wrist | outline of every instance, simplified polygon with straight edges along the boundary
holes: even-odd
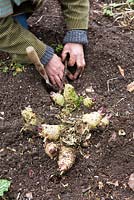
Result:
[[[45,53],[43,55],[40,60],[41,60],[41,62],[43,65],[47,65],[52,58],[54,54],[54,49],[51,47],[47,45]]]
[[[77,43],[85,45],[88,44],[87,31],[85,30],[75,30],[77,29],[68,31],[67,32],[64,38],[63,42],[64,44],[69,43]]]

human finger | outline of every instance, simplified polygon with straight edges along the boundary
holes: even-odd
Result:
[[[74,79],[76,79],[81,73],[82,75],[83,70],[84,72],[85,63],[85,59],[83,57],[79,57],[81,58],[77,59],[76,64],[77,65],[77,69],[74,75]]]
[[[67,71],[66,75],[70,80],[74,80],[74,76],[71,72]]]
[[[54,78],[54,76],[51,76],[49,77],[52,84],[56,86],[56,82]]]
[[[75,55],[70,53],[70,57],[68,63],[69,66],[74,66],[76,61],[76,59]]]
[[[64,62],[67,56],[67,54],[68,52],[64,50],[63,50],[61,55],[62,59],[62,62]]]
[[[74,79],[77,79],[80,74],[82,73],[82,68],[77,68],[75,74],[74,75]]]
[[[58,75],[55,75],[54,78],[57,86],[60,88],[62,87],[62,81]]]
[[[64,71],[60,71],[59,73],[59,77],[61,81],[63,79],[63,75]]]
[[[63,79],[63,76],[65,67],[63,63],[61,61],[59,64],[58,75],[61,80]]]
[[[78,68],[82,68],[82,70],[85,66],[85,60],[83,56],[81,56],[77,58],[76,63],[78,67]]]

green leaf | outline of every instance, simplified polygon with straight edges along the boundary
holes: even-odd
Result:
[[[55,47],[55,52],[58,53],[60,53],[63,49],[63,45],[62,44],[58,44],[56,48]]]
[[[105,7],[103,10],[103,15],[111,17],[114,15],[112,11],[109,7]]]
[[[16,75],[23,72],[24,70],[24,65],[17,63],[11,63],[11,69],[13,72],[13,76],[17,76]]]
[[[6,65],[5,67],[2,68],[2,72],[5,73],[7,73],[9,69]]]
[[[134,0],[127,0],[127,3],[134,3]]]
[[[112,8],[116,8],[122,6],[122,3],[111,3],[110,6]]]
[[[0,197],[3,197],[5,191],[6,193],[8,191],[11,184],[11,181],[9,181],[5,179],[0,179]]]
[[[17,74],[15,70],[13,73],[13,76],[16,76]]]

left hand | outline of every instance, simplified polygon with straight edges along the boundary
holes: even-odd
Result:
[[[69,55],[69,60],[68,65],[73,67],[75,64],[76,62],[77,67],[76,71],[74,75],[70,73],[67,76],[72,80],[77,79],[77,78],[83,71],[85,66],[85,62],[84,55],[83,46],[82,44],[72,43],[69,43],[65,44],[65,45],[62,52],[62,61],[66,61],[65,60],[67,56],[68,53]]]

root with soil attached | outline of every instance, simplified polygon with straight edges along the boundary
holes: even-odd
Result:
[[[60,112],[59,116],[60,121],[59,125],[51,124],[53,125],[47,124],[42,124],[38,123],[39,120],[33,112],[31,108],[27,108],[22,111],[22,116],[24,120],[24,127],[22,128],[24,131],[28,129],[28,127],[30,132],[32,126],[38,126],[37,130],[38,134],[42,137],[44,141],[44,145],[45,153],[52,159],[57,159],[57,161],[60,173],[62,174],[68,171],[72,167],[75,162],[76,156],[76,152],[81,148],[85,148],[89,147],[92,134],[97,130],[95,129],[103,128],[103,131],[109,124],[109,120],[111,116],[110,114],[105,114],[104,110],[105,109],[101,108],[97,111],[89,112],[89,107],[93,106],[92,99],[88,97],[79,96],[76,92],[73,86],[69,84],[66,84],[63,93],[63,95],[54,93],[53,96],[51,95],[52,100],[56,103],[62,100],[64,103],[58,103],[58,105]],[[83,106],[88,109],[88,113],[83,113]],[[78,114],[77,110],[79,112],[79,116]],[[60,108],[59,106],[61,106],[61,110]],[[64,102],[63,100],[64,97]],[[85,104],[86,101],[86,106]]]

